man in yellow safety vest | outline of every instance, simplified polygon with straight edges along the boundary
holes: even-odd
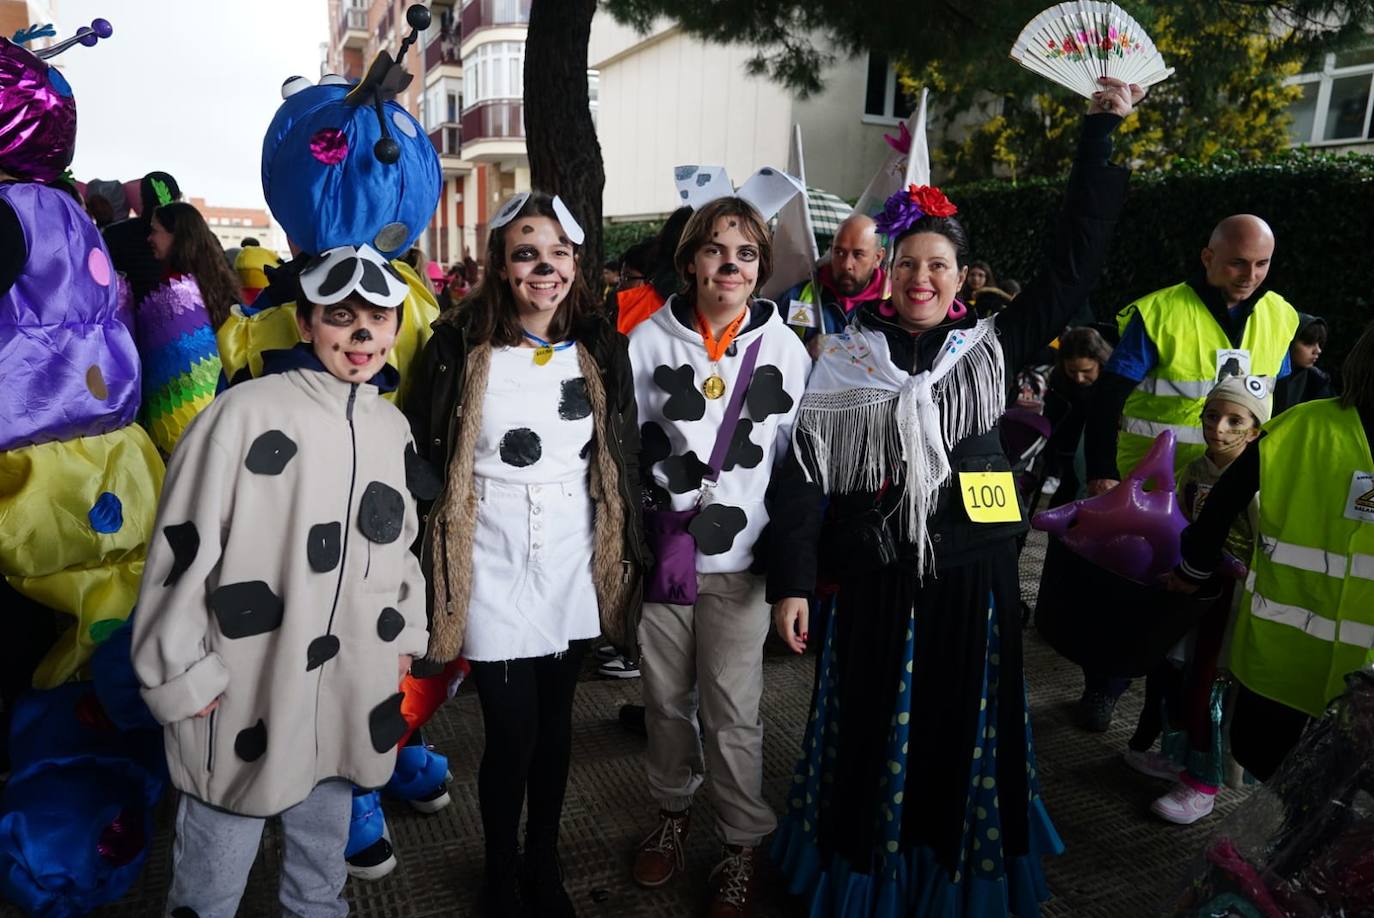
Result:
[[[1283,297],[1264,286],[1276,243],[1267,223],[1254,215],[1233,215],[1218,223],[1201,255],[1202,272],[1185,282],[1152,293],[1122,309],[1117,318],[1122,337],[1095,389],[1089,412],[1085,446],[1090,494],[1105,493],[1138,463],[1160,432],[1172,429],[1177,439],[1176,472],[1204,451],[1200,413],[1207,394],[1226,375],[1261,378],[1272,392],[1276,381],[1289,373],[1288,349],[1298,325],[1298,313]]]

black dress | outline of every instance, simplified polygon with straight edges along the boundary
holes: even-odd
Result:
[[[1063,849],[1038,796],[1022,665],[1016,540],[1025,524],[972,525],[953,489],[944,488],[928,521],[936,568],[923,579],[916,575],[914,546],[902,546],[900,560],[872,572],[831,572],[840,583],[836,611],[828,626],[802,755],[774,847],[793,893],[804,896],[810,916],[955,916],[1036,915],[1047,893],[1038,856]],[[1080,153],[1043,267],[1010,308],[994,319],[1006,367],[1012,371],[1057,335],[1095,283],[1124,194],[1127,171],[1105,163],[1111,145],[1100,143],[1118,121],[1110,115],[1087,118]],[[857,319],[864,330],[885,335],[894,364],[912,374],[928,369],[952,328],[973,326],[972,315],[914,337],[869,304]],[[957,443],[949,456],[952,470],[1008,469],[994,431]],[[862,506],[891,509],[901,490],[899,485],[877,494],[833,495],[830,519],[842,520]]]

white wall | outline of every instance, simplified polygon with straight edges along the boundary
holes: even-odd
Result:
[[[786,166],[793,100],[771,80],[747,76],[743,65],[752,52],[746,47],[708,45],[671,29],[611,59],[591,57],[591,66],[601,72],[598,129],[606,175],[603,209],[607,219],[663,215],[676,208],[678,201],[672,178],[673,166],[680,164],[724,165],[734,181],[740,184],[761,165]],[[608,47],[604,32],[592,41],[595,48]],[[593,21],[593,35],[609,26]]]
[[[881,124],[863,120],[867,69],[867,58],[861,55],[855,58],[837,62],[822,74],[823,90],[810,98],[796,101],[793,106],[794,120],[801,125],[807,184],[850,200],[858,198],[892,149],[883,140],[884,133],[896,136],[899,130],[896,124]]]

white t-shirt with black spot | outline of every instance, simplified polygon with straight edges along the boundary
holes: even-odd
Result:
[[[592,505],[588,492],[590,446],[594,428],[591,407],[574,346],[558,351],[542,366],[534,363],[534,348],[494,348],[475,454],[475,492],[479,501],[473,551],[473,588],[464,640],[463,654],[472,661],[496,661],[537,657],[566,651],[569,641],[595,637],[601,633],[591,564],[593,544]]]

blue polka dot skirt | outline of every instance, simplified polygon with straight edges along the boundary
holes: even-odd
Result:
[[[912,733],[913,698],[911,673],[919,664],[915,644],[915,611],[911,612],[899,660],[905,672],[898,678],[884,761],[875,763],[871,778],[879,783],[876,846],[867,863],[858,864],[838,854],[824,855],[820,837],[835,779],[833,768],[844,727],[839,721],[837,670],[834,651],[836,615],[828,623],[812,711],[785,812],[771,850],[787,877],[790,893],[803,897],[809,916],[957,918],[991,918],[995,916],[1039,916],[1039,903],[1049,897],[1039,859],[1064,849],[1040,798],[1024,689],[1021,693],[1024,731],[1010,738],[998,736],[998,682],[1001,671],[999,626],[990,600],[986,609],[987,646],[977,727],[965,784],[948,792],[963,795],[963,837],[952,874],[926,846],[903,846],[903,821],[920,815],[903,812],[909,758],[923,754],[920,737]],[[1008,742],[1025,743],[1029,807],[1029,850],[1019,857],[1005,854],[996,762],[1000,744]]]

